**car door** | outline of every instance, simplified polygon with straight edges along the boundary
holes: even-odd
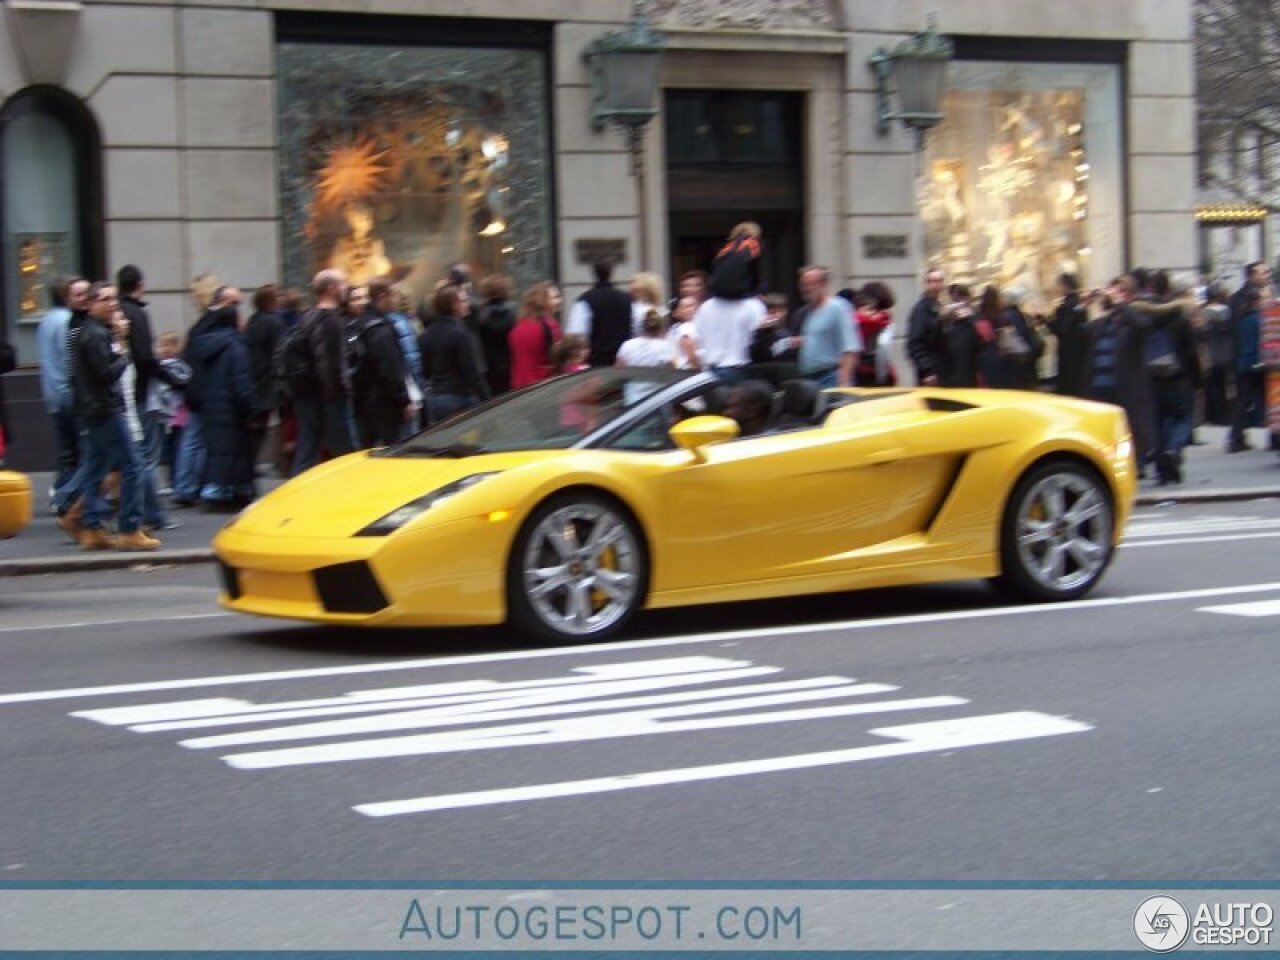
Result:
[[[903,495],[904,478],[899,466],[902,450],[896,430],[862,423],[855,429],[814,428],[745,438],[706,447],[661,477],[660,566],[655,571],[655,587],[681,588],[730,584],[766,579],[806,577],[857,568],[860,551],[900,534],[901,520],[888,507]]]

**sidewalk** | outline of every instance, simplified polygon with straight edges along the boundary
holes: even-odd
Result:
[[[15,538],[0,541],[0,576],[5,576],[212,562],[210,543],[217,531],[229,520],[229,515],[205,513],[198,508],[170,508],[170,519],[182,523],[179,528],[158,533],[164,544],[156,553],[86,552],[69,542],[45,507],[51,474],[32,474],[35,497],[35,515],[29,527]],[[1226,428],[1207,426],[1196,431],[1205,444],[1187,448],[1184,467],[1185,483],[1176,487],[1156,487],[1150,480],[1142,485],[1137,504],[1147,506],[1165,503],[1206,503],[1280,497],[1280,455],[1268,449],[1265,431],[1250,431],[1255,450],[1236,454],[1224,453]],[[274,476],[259,478],[259,490],[264,493],[283,482]]]

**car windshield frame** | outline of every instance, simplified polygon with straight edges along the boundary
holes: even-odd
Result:
[[[639,367],[601,367],[553,378],[474,406],[401,442],[378,452],[379,456],[398,458],[426,457],[455,458],[496,453],[566,450],[592,448],[671,400],[719,383],[713,374],[669,368]]]

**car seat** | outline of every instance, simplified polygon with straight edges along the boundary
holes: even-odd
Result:
[[[828,409],[828,396],[814,381],[802,379],[787,380],[782,386],[781,408],[775,424],[777,429],[792,429],[800,427],[816,425],[822,421]]]

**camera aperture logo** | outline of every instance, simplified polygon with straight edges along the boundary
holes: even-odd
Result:
[[[1185,907],[1177,900],[1168,896],[1154,896],[1142,901],[1133,918],[1134,931],[1140,943],[1150,951],[1160,953],[1170,952],[1177,949],[1186,941],[1190,927],[1190,917]]]
[[[1200,903],[1193,917],[1177,898],[1161,895],[1143,900],[1135,913],[1133,921],[1135,935],[1143,946],[1152,952],[1167,953],[1177,949],[1189,939],[1198,946],[1210,945],[1247,946],[1270,945],[1273,930],[1274,910],[1267,902]]]

